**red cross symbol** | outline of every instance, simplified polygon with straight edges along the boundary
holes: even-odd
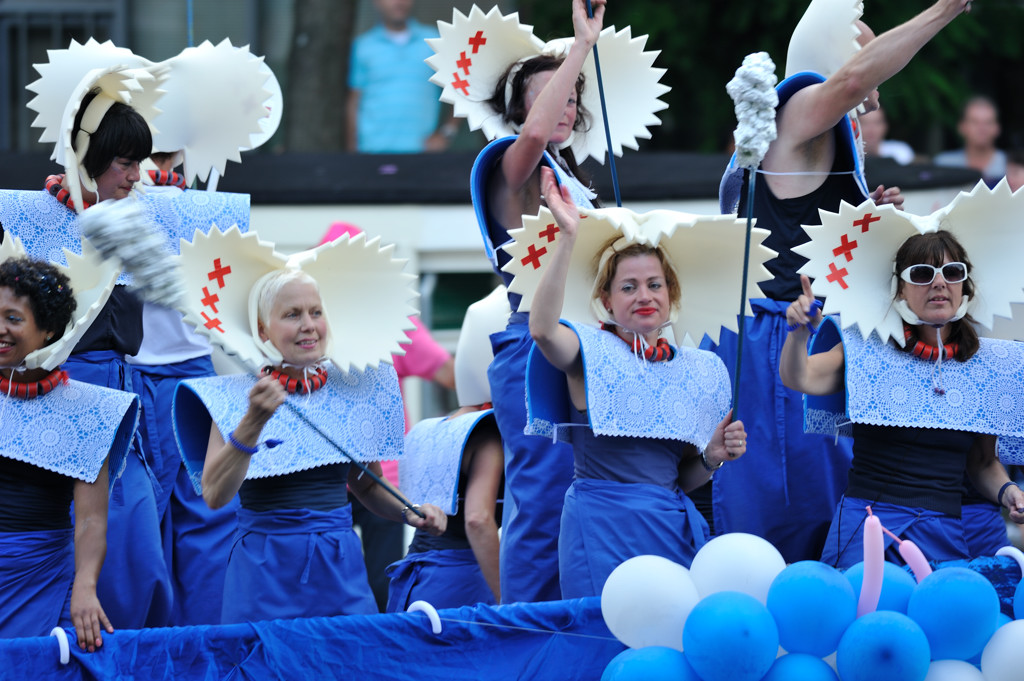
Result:
[[[468,44],[473,48],[471,53],[476,54],[481,46],[485,45],[487,41],[482,34],[482,30],[478,30],[475,35],[468,40]]]
[[[528,245],[528,255],[521,260],[522,264],[524,265],[532,264],[535,270],[540,268],[540,257],[546,254],[547,250],[544,246],[539,249],[533,244]]]
[[[469,73],[469,68],[472,64],[472,60],[467,57],[466,52],[461,52],[460,59],[456,62],[456,66],[464,71],[467,76]]]
[[[217,294],[209,292],[207,287],[203,287],[204,298],[202,298],[200,302],[204,307],[209,306],[215,313],[219,312],[215,304],[219,301],[219,297]]]
[[[842,289],[847,289],[848,287],[843,278],[849,274],[845,268],[839,269],[836,267],[835,263],[830,263],[829,268],[830,272],[826,278],[829,282],[838,282]]]
[[[849,241],[848,235],[844,234],[841,237],[841,246],[832,250],[834,255],[837,258],[844,254],[848,262],[853,260],[852,251],[853,250],[858,247],[857,240]]]
[[[878,221],[882,218],[874,216],[873,217],[871,213],[867,213],[862,219],[852,222],[853,226],[857,226],[861,227],[862,233],[866,233],[869,229],[870,223]]]
[[[230,266],[222,267],[220,258],[216,258],[213,265],[214,269],[208,273],[208,279],[212,282],[215,278],[218,282],[218,287],[223,289],[226,275],[230,274],[231,270]]]
[[[544,230],[543,230],[538,234],[538,238],[547,238],[549,243],[553,242],[555,239],[555,234],[561,230],[557,227],[553,223],[547,225]]]
[[[453,80],[451,84],[453,88],[457,89],[462,91],[463,95],[468,96],[469,94],[468,90],[469,84],[468,80],[464,80],[460,77],[457,71],[453,73]]]
[[[204,324],[205,328],[210,329],[215,329],[222,333],[226,333],[222,327],[222,321],[215,317],[211,319],[204,310],[201,314],[204,320]]]

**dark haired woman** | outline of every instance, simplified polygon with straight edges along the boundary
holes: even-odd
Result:
[[[119,629],[168,625],[172,603],[172,586],[162,544],[153,475],[140,444],[135,443],[121,478],[114,484],[109,512],[107,571],[102,574],[98,590],[111,620]],[[105,200],[126,200],[140,178],[140,162],[151,154],[153,143],[149,124],[138,111],[96,88],[84,97],[68,133],[76,156],[66,160],[68,173],[47,177],[46,190],[69,211],[80,213]],[[76,345],[66,365],[79,381],[126,391],[142,390],[133,384],[131,368],[125,358],[139,353],[143,337],[143,303],[126,285],[118,284],[94,323]],[[63,238],[78,238],[67,234]]]
[[[474,201],[481,227],[486,229],[487,251],[496,255],[494,264],[497,274],[507,258],[498,248],[510,240],[508,231],[522,227],[522,214],[536,214],[541,204],[540,167],[554,167],[562,183],[573,188],[576,204],[589,206],[596,197],[574,174],[576,163],[568,143],[573,133],[589,126],[587,112],[578,109],[583,85],[581,70],[602,29],[606,1],[594,1],[594,18],[588,18],[584,0],[573,0],[572,12],[575,37],[564,59],[541,55],[510,65],[496,86],[489,104],[496,113],[519,130],[518,135],[494,141],[480,153],[474,168]],[[513,312],[507,329],[492,336],[494,360],[489,371],[496,419],[505,444],[506,501],[501,550],[502,602],[557,600],[561,597],[558,580],[557,545],[560,512],[564,495],[572,479],[572,451],[565,445],[523,435],[526,418],[523,396],[526,359],[532,343],[528,329],[528,314],[516,312],[520,296],[511,294],[510,301]]]
[[[808,355],[808,322],[818,324],[821,315],[809,315],[814,298],[808,278],[802,277],[803,294],[787,309],[787,321],[794,327],[783,347],[779,372],[785,385],[809,395],[826,395],[847,389],[847,409],[852,426],[854,456],[847,487],[830,528],[821,561],[844,568],[863,560],[863,524],[868,505],[887,529],[917,544],[928,558],[939,561],[971,558],[961,520],[961,498],[964,473],[986,499],[1007,507],[1012,521],[1024,523],[1024,494],[1010,479],[995,454],[999,426],[991,421],[992,404],[976,409],[945,397],[969,393],[1007,353],[1020,353],[1014,343],[989,339],[980,342],[966,307],[975,294],[969,258],[960,242],[947,230],[913,235],[901,245],[894,258],[895,308],[904,320],[905,344],[882,343],[876,334],[865,340],[858,331],[843,331],[839,340],[829,325],[818,331],[813,348],[822,347],[823,351]],[[886,552],[890,561],[903,562],[892,544]],[[876,389],[881,380],[889,387]]]
[[[0,637],[44,636],[55,626],[75,626],[78,646],[91,651],[102,645],[101,631],[114,631],[97,594],[97,584],[106,549],[108,470],[119,470],[133,434],[138,414],[137,396],[68,380],[67,373],[58,367],[49,371],[71,347],[62,338],[71,324],[77,305],[67,277],[51,264],[14,257],[0,263],[0,414],[4,423],[0,431]],[[68,513],[74,501],[74,523]]]

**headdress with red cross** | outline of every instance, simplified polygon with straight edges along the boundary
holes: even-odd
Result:
[[[696,345],[706,332],[717,343],[721,327],[737,331],[735,308],[740,294],[746,237],[746,222],[731,215],[697,215],[660,209],[639,215],[625,208],[605,208],[580,211],[581,219],[566,284],[562,317],[571,321],[594,323],[607,320],[596,316],[602,310],[593,306],[593,290],[600,251],[614,237],[622,238],[614,247],[619,250],[629,243],[643,243],[661,248],[675,268],[681,290],[680,310],[672,318],[672,333],[676,342]],[[543,206],[536,217],[524,216],[524,228],[508,232],[516,240],[503,248],[512,258],[503,269],[515,275],[508,290],[522,295],[519,311],[529,311],[544,267],[559,244],[559,229],[550,211]],[[771,275],[763,264],[777,254],[761,244],[769,232],[756,228],[752,230],[747,299],[761,296],[756,283],[771,280]]]
[[[894,209],[891,204],[878,206],[869,200],[856,207],[843,202],[838,213],[821,211],[822,225],[803,227],[812,240],[792,250],[810,260],[798,271],[814,279],[812,287],[815,294],[825,296],[824,314],[839,313],[843,329],[856,324],[865,338],[876,330],[883,341],[891,337],[900,345],[904,344],[903,320],[893,305],[899,273],[894,272],[894,256],[903,242],[914,234],[946,230],[952,233],[965,249],[972,264],[970,275],[976,290],[967,310],[981,326],[982,335],[1018,340],[1024,337],[1024,270],[1020,265],[1019,254],[1024,252],[1024,232],[1019,225],[1019,217],[1024,208],[1024,191],[1013,195],[1004,179],[992,190],[980,181],[971,192],[962,192],[948,205],[927,216],[918,216]]]
[[[287,256],[276,251],[272,243],[260,240],[254,232],[243,234],[235,226],[225,231],[211,229],[208,235],[197,230],[192,244],[182,240],[179,261],[186,288],[184,318],[213,343],[240,359],[253,372],[282,361],[279,353],[259,340],[256,333],[256,301],[251,294],[258,279],[278,269],[300,269],[316,279],[330,330],[326,356],[341,370],[362,369],[391,361],[392,354],[404,354],[405,332],[414,328],[408,317],[419,312],[413,304],[418,295],[414,288],[415,277],[402,271],[406,261],[392,257],[393,245],[381,246],[379,238],[367,239],[363,233],[353,237],[347,235],[310,250]]]
[[[546,44],[532,34],[532,26],[519,23],[517,13],[503,16],[496,6],[486,13],[474,4],[468,16],[454,9],[452,23],[438,22],[440,38],[427,40],[436,53],[426,61],[436,71],[430,80],[442,88],[441,100],[454,105],[454,115],[467,118],[471,130],[481,129],[489,140],[517,133],[487,104],[500,77],[511,64],[543,54],[556,56],[565,54],[573,38],[555,40]],[[621,155],[624,147],[638,149],[637,139],[650,139],[649,127],[661,124],[655,113],[668,107],[658,98],[670,89],[658,82],[666,70],[652,66],[658,52],[644,51],[647,36],[633,37],[629,28],[616,32],[614,26],[603,30],[597,44],[600,52],[606,105],[612,132],[612,147],[616,155]],[[587,80],[581,103],[595,118],[588,133],[576,132],[571,141],[571,146],[578,163],[590,156],[603,164],[607,147],[599,121],[601,109],[593,54],[584,63],[583,72]]]

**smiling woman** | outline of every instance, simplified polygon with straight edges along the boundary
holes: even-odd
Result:
[[[996,455],[996,436],[1015,435],[1009,422],[978,392],[990,379],[992,368],[1020,355],[1019,344],[991,339],[981,342],[968,309],[976,294],[972,264],[964,247],[950,231],[913,234],[899,246],[888,272],[894,294],[891,306],[903,320],[903,342],[883,343],[875,333],[865,339],[859,331],[838,333],[831,319],[816,333],[808,355],[809,326],[822,324],[821,314],[813,308],[814,292],[807,276],[802,276],[803,293],[786,311],[791,330],[782,350],[779,372],[785,385],[813,397],[846,391],[845,410],[852,429],[854,455],[846,489],[830,527],[821,561],[845,568],[863,560],[863,527],[866,507],[870,507],[886,527],[919,546],[931,561],[977,558],[978,545],[971,543],[981,533],[981,514],[968,516],[961,499],[966,484],[972,504],[987,500],[1000,539],[994,547],[1007,544],[999,506],[1007,506],[1011,520],[1024,523],[1024,494],[1010,479]],[[962,410],[963,395],[977,395],[977,409]],[[902,560],[894,544],[888,547],[887,558],[901,564]]]
[[[71,350],[64,333],[71,329],[78,304],[68,276],[54,265],[21,257],[9,257],[0,263],[0,405],[5,425],[0,431],[0,576],[0,637],[41,636],[56,626],[74,626],[80,648],[94,650],[102,645],[102,632],[114,631],[97,594],[97,582],[106,552],[108,467],[119,468],[135,428],[139,399],[124,393],[70,381],[66,372],[55,366]],[[86,315],[73,322],[83,326],[94,312],[81,310]],[[88,407],[91,423],[79,419]]]

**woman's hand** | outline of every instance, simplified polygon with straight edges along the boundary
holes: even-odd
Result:
[[[606,0],[592,0],[593,18],[588,16],[586,4],[586,0],[573,0],[573,8],[572,12],[575,40],[585,42],[589,49],[595,45],[603,27],[603,18],[605,10]]]
[[[790,327],[798,328],[810,323],[816,326],[821,322],[821,311],[814,306],[815,300],[809,279],[806,275],[801,275],[802,295],[787,308],[786,315],[787,322]]]
[[[745,453],[747,437],[742,421],[732,421],[732,411],[731,409],[724,419],[717,426],[705,453],[708,464],[714,467],[723,462],[736,460]]]
[[[870,198],[874,201],[876,205],[891,204],[898,210],[903,210],[903,206],[905,198],[899,187],[894,187],[886,188],[882,185],[880,185],[870,194]]]
[[[97,597],[95,586],[82,585],[77,579],[73,584],[70,605],[70,612],[71,620],[76,632],[78,645],[81,650],[87,650],[93,652],[102,646],[102,630],[113,634],[114,630]]]
[[[287,392],[278,380],[268,375],[259,379],[249,393],[249,406],[247,417],[251,418],[254,424],[258,424],[260,428],[272,417],[278,407],[283,404],[287,396]]]
[[[404,514],[406,523],[417,529],[423,529],[433,536],[439,536],[445,532],[447,527],[447,515],[439,508],[431,504],[423,504],[417,508],[426,518],[422,518],[412,511],[407,510]]]
[[[541,188],[542,196],[558,224],[563,236],[573,238],[578,234],[579,215],[578,210],[573,201],[568,187],[558,184],[554,171],[550,167],[544,166],[541,170]]]
[[[1003,495],[1003,503],[1009,510],[1009,516],[1012,521],[1018,524],[1024,524],[1024,492],[1016,485],[1009,485]]]

